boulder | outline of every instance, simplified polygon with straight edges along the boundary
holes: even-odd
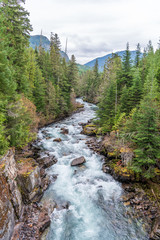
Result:
[[[61,133],[64,134],[68,134],[69,132],[70,131],[66,128],[61,128]]]
[[[83,126],[83,130],[82,133],[89,136],[95,136],[97,132],[96,125],[90,124],[89,125]]]
[[[75,166],[80,165],[86,162],[85,158],[83,156],[75,159],[71,162],[71,166]]]
[[[52,141],[54,142],[61,142],[63,140],[61,138],[57,138]]]
[[[37,161],[37,163],[45,169],[48,168],[57,162],[57,159],[53,156],[49,156],[45,157],[39,158],[35,161]]]

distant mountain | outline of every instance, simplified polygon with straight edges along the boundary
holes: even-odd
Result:
[[[77,65],[79,72],[80,73],[82,73],[90,69],[90,67],[84,65],[78,64]]]
[[[34,50],[37,45],[37,48],[40,44],[40,39],[42,43],[42,47],[47,51],[48,51],[50,47],[50,43],[49,39],[45,36],[41,35],[43,36],[39,35],[33,35],[35,36],[30,36],[30,41],[29,39],[30,44],[30,48],[31,46]],[[69,61],[69,57],[68,56],[65,52],[61,51],[60,52],[62,57],[66,59],[67,63]]]
[[[108,58],[112,56],[112,52],[111,54],[108,54],[102,57],[97,58],[85,64],[84,65],[91,68],[94,67],[96,60],[97,59],[98,59],[99,69],[99,71],[103,71],[103,68],[105,63]],[[135,60],[136,52],[137,51],[130,51],[131,53],[131,60],[133,61]],[[125,52],[126,51],[118,51],[120,52],[115,52],[116,54],[122,58]]]

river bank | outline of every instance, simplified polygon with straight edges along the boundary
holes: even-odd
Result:
[[[41,204],[40,201],[45,191],[48,187],[50,183],[50,179],[47,174],[46,169],[50,167],[57,162],[56,158],[54,156],[50,156],[49,152],[44,153],[42,149],[36,146],[36,141],[35,143],[31,143],[22,149],[16,150],[13,148],[8,151],[0,160],[0,231],[0,240],[35,239],[40,239],[41,235],[50,224],[50,214],[54,207],[49,203]],[[75,113],[80,112],[83,108],[82,104],[77,103],[72,113],[70,113],[70,116]],[[39,125],[39,129],[54,123],[53,122],[48,122],[43,125],[41,124]],[[57,121],[61,119],[57,119]]]
[[[118,139],[114,131],[110,135],[104,136],[100,136],[96,137],[96,129],[92,122],[88,122],[87,124],[83,124],[83,133],[88,135],[92,137],[87,143],[88,147],[92,150],[96,152],[105,156],[105,160],[101,170],[107,174],[111,174],[114,178],[116,180],[122,183],[122,186],[124,190],[124,194],[121,198],[121,200],[128,209],[132,208],[133,210],[132,215],[133,213],[134,218],[142,220],[145,226],[147,232],[149,233],[150,239],[156,240],[160,239],[160,189],[159,178],[158,176],[150,181],[140,177],[136,175],[125,167],[126,163],[132,160],[133,156],[133,151],[130,147],[123,144],[117,143]]]

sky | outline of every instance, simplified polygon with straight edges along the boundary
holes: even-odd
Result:
[[[137,43],[140,43],[142,51],[147,45],[150,39],[155,49],[160,38],[160,15],[159,11],[160,7],[160,0],[44,0],[26,0],[25,8],[30,12],[30,20],[33,27],[33,31],[30,35],[36,35],[42,33],[49,38],[51,32],[59,34],[63,51],[65,48],[66,39],[68,38],[67,52],[69,57],[73,54],[75,55],[77,62],[83,64],[95,58],[103,56],[110,53],[126,49],[126,43],[129,42],[130,50],[135,50]]]

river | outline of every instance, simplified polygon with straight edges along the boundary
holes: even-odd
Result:
[[[44,195],[43,200],[56,201],[60,207],[54,210],[51,217],[52,221],[46,240],[146,240],[148,239],[147,235],[143,229],[142,223],[135,220],[126,213],[129,211],[120,200],[123,190],[120,183],[115,180],[109,175],[102,172],[103,157],[90,150],[85,143],[89,137],[81,134],[82,128],[79,124],[81,122],[86,122],[95,117],[95,106],[79,100],[77,100],[84,104],[84,111],[77,113],[66,119],[43,129],[39,132],[39,136],[42,140],[40,144],[43,147],[44,151],[48,151],[50,155],[54,155],[58,159],[57,163],[48,169],[48,173],[53,180],[48,189]],[[70,164],[74,158],[85,156],[86,162],[82,167],[71,167]],[[66,128],[70,131],[68,135],[61,134],[61,128]],[[62,142],[52,142],[56,138],[61,138]],[[63,208],[64,203],[69,206],[67,209]],[[50,138],[51,139],[46,139],[46,132]],[[54,179],[55,175],[57,177],[56,182]]]

